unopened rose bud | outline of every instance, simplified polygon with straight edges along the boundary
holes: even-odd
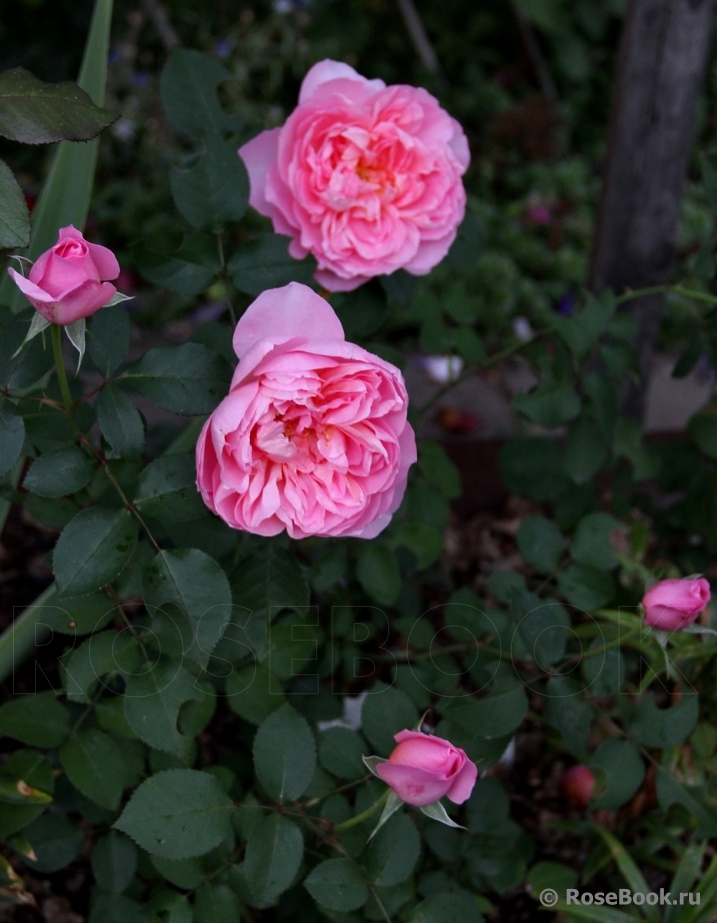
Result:
[[[673,631],[683,629],[692,624],[709,603],[711,595],[709,582],[701,576],[677,579],[667,579],[659,582],[646,592],[642,601],[644,609],[644,623],[653,627],[668,631]]]
[[[593,772],[583,764],[578,764],[570,768],[563,774],[560,785],[562,793],[565,799],[575,806],[583,809],[587,808],[595,788],[596,778]]]

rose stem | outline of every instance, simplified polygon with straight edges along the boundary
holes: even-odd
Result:
[[[51,324],[51,334],[54,358],[57,375],[63,400],[65,407],[73,433],[77,434],[78,430],[74,416],[74,407],[67,379],[62,350],[61,337],[61,326],[56,324]]]
[[[348,820],[337,825],[333,829],[333,833],[341,832],[361,823],[377,811],[379,807],[385,803],[392,789],[388,788],[384,794],[373,804],[366,810],[360,814]]]

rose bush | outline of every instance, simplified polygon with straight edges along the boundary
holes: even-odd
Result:
[[[314,65],[303,80],[297,107],[282,128],[265,131],[239,149],[249,172],[252,207],[271,218],[276,232],[291,236],[290,254],[299,259],[311,252],[319,264],[315,277],[329,291],[350,291],[375,276],[402,270],[424,276],[446,256],[464,215],[466,197],[461,177],[469,165],[468,143],[461,128],[424,89],[407,86],[386,86],[382,80],[368,80],[344,63],[327,60]]]
[[[551,308],[564,291],[511,275],[496,241],[507,229],[537,265],[529,224],[551,231],[538,255],[552,251],[557,222],[573,220],[558,191],[551,191],[549,224],[523,219],[525,202],[490,211],[480,170],[465,225],[440,268],[421,280],[391,269],[400,263],[416,275],[447,248],[462,208],[463,139],[460,130],[424,91],[366,81],[345,65],[321,65],[306,76],[303,101],[281,131],[265,187],[295,219],[270,217],[305,252],[280,153],[300,157],[296,202],[329,174],[334,189],[361,193],[346,211],[346,227],[356,236],[363,208],[389,220],[388,251],[351,252],[329,196],[323,228],[339,256],[294,259],[261,217],[245,212],[256,185],[236,153],[260,127],[255,111],[230,112],[233,72],[205,54],[175,46],[161,76],[161,97],[172,132],[155,167],[178,214],[153,214],[130,252],[124,223],[106,219],[109,192],[88,237],[122,245],[121,262],[145,276],[132,311],[117,302],[87,317],[88,362],[68,377],[56,323],[51,326],[52,351],[40,335],[21,345],[42,314],[0,284],[0,520],[9,515],[3,556],[28,534],[32,545],[14,557],[26,594],[33,578],[41,595],[28,607],[2,557],[3,598],[18,604],[15,620],[0,639],[0,670],[15,673],[0,705],[0,899],[28,905],[55,889],[88,922],[227,923],[264,919],[441,923],[530,917],[544,888],[622,889],[700,890],[702,906],[670,908],[669,923],[706,923],[713,916],[717,871],[708,843],[717,836],[714,641],[705,582],[714,571],[717,414],[711,402],[696,414],[682,440],[644,441],[638,424],[619,415],[619,387],[635,366],[631,329],[613,296],[572,295]],[[471,439],[479,417],[448,406],[437,416],[427,394],[409,405],[406,387],[426,365],[481,387],[517,352],[535,384],[512,398],[516,434],[499,448],[498,473],[482,465],[491,445]],[[32,263],[63,226],[85,227],[62,171],[53,170],[34,220]],[[402,188],[435,204],[432,233],[375,172],[387,165],[414,170]],[[66,259],[102,287],[102,266],[75,236],[45,262],[47,285]],[[475,495],[461,489],[499,482],[512,494],[474,517]],[[326,298],[309,288],[317,262],[333,285],[352,285],[378,271],[382,278]],[[530,291],[544,311],[501,342],[497,314],[505,331]],[[700,314],[697,347],[717,359],[714,311]],[[650,619],[666,613],[690,631],[655,631]],[[60,150],[60,164],[90,162],[77,144]],[[605,915],[583,904],[579,919],[605,923]],[[327,153],[327,173],[311,172],[315,151]],[[93,176],[78,169],[72,180],[89,192]],[[177,159],[166,180],[165,151]],[[705,290],[695,304],[717,303]]]
[[[341,323],[326,301],[305,286],[293,282],[284,288],[268,290],[249,306],[234,330],[233,345],[240,361],[228,395],[208,419],[197,442],[197,483],[206,504],[232,527],[270,537],[285,529],[293,539],[316,535],[372,538],[385,529],[403,497],[410,465],[416,461],[415,437],[407,419],[408,399],[400,370],[344,339]]]

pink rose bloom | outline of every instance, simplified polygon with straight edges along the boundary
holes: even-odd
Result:
[[[692,624],[709,603],[711,595],[709,583],[705,578],[667,579],[659,582],[646,592],[642,600],[645,624],[662,630],[673,631],[682,629]]]
[[[250,202],[257,211],[271,218],[276,232],[293,237],[289,253],[299,260],[311,252],[318,262],[317,281],[330,291],[350,291],[373,277],[404,269],[415,275],[425,275],[446,255],[464,215],[466,197],[461,178],[470,161],[467,140],[459,123],[447,114],[426,90],[404,85],[386,86],[382,80],[368,80],[344,63],[326,60],[314,65],[304,77],[297,107],[282,128],[265,131],[239,149],[250,177]]]
[[[420,808],[435,803],[445,795],[456,804],[461,804],[469,798],[477,779],[477,768],[462,749],[455,747],[447,740],[415,731],[404,730],[394,736],[398,744],[387,761],[376,765],[376,773],[396,794],[404,802]]]
[[[345,339],[340,321],[327,302],[305,285],[295,283],[263,292],[249,307],[236,326],[233,343],[240,360],[229,393],[206,422],[197,443],[197,485],[207,506],[232,527],[268,537],[286,530],[293,539],[315,535],[372,538],[386,527],[404,495],[409,466],[416,460],[415,436],[407,420],[408,397],[399,369]]]
[[[596,778],[593,772],[583,764],[578,764],[570,768],[563,774],[560,786],[564,797],[571,803],[580,808],[586,808],[595,791]]]
[[[64,326],[91,315],[110,301],[118,290],[108,280],[118,279],[120,269],[116,257],[108,248],[87,242],[80,231],[70,226],[60,229],[58,242],[36,260],[26,278],[10,267],[7,271],[28,300],[47,321]]]

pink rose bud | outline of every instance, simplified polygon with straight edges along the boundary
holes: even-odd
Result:
[[[276,232],[293,238],[288,252],[299,260],[311,252],[318,262],[317,281],[329,291],[349,291],[377,275],[390,274],[401,268],[415,275],[425,275],[446,256],[464,216],[466,196],[461,178],[469,165],[470,155],[463,129],[426,90],[405,85],[387,86],[381,79],[367,80],[345,63],[325,60],[311,67],[302,84],[298,105],[283,127],[263,132],[239,149],[250,178],[250,203],[258,212],[271,218]]]
[[[696,578],[668,579],[659,582],[647,591],[642,600],[645,624],[662,630],[671,631],[683,629],[692,624],[709,603],[711,595],[709,582],[700,576]]]
[[[108,280],[118,279],[120,269],[116,257],[108,248],[86,241],[81,232],[70,226],[60,230],[58,242],[36,260],[26,278],[12,268],[7,271],[28,300],[48,322],[64,326],[91,315],[111,301],[118,290]]]
[[[560,785],[564,798],[575,806],[583,809],[587,807],[595,789],[596,778],[593,772],[583,764],[578,764],[570,768],[563,774]]]
[[[477,779],[477,768],[462,749],[455,747],[447,740],[416,731],[404,730],[394,736],[398,744],[387,761],[376,765],[376,773],[396,794],[404,802],[420,808],[435,803],[445,795],[456,804],[461,804],[469,798]]]
[[[233,343],[240,360],[228,394],[205,423],[197,444],[197,486],[206,505],[232,527],[268,537],[284,531],[296,539],[315,535],[372,538],[386,527],[404,495],[409,467],[417,458],[414,432],[407,422],[408,395],[399,369],[345,339],[341,323],[327,301],[303,284],[291,283],[285,287],[264,291],[249,307],[235,328]]]

